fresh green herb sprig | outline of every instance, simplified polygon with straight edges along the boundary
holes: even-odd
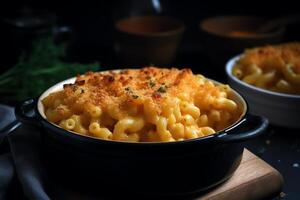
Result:
[[[0,75],[0,102],[9,103],[40,95],[45,90],[56,83],[66,79],[88,71],[95,71],[99,70],[99,63],[89,64],[69,63],[62,61],[65,56],[66,48],[65,44],[57,45],[55,44],[52,37],[48,37],[46,38],[41,38],[33,42],[32,49],[29,54],[23,53],[20,57],[18,63],[4,73]]]
[[[161,93],[165,93],[167,90],[167,89],[166,85],[161,85],[158,89],[157,91]]]

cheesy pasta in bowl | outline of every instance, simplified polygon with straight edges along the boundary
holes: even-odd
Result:
[[[206,136],[222,130],[236,122],[240,118],[242,111],[237,102],[230,98],[231,94],[230,86],[221,84],[216,85],[211,81],[200,75],[195,75],[188,69],[179,70],[177,69],[160,69],[151,67],[140,70],[123,70],[118,72],[112,71],[105,73],[90,73],[77,77],[74,84],[65,84],[63,90],[51,93],[46,97],[42,99],[46,118],[51,122],[67,130],[81,134],[98,138],[111,140],[141,142],[163,142],[178,141]]]
[[[232,74],[242,81],[260,88],[272,91],[281,93],[294,94],[300,94],[300,43],[289,43],[273,46],[267,46],[250,49],[246,50],[242,56],[238,59],[234,66],[232,70]]]
[[[231,59],[226,66],[226,72],[231,86],[245,96],[245,97],[250,105],[250,112],[254,114],[265,116],[270,120],[270,122],[276,125],[294,128],[299,128],[300,120],[298,116],[300,112],[300,43],[288,43],[279,45],[259,47],[247,50],[242,54]]]
[[[228,86],[206,78],[201,75],[194,75],[190,69],[169,69],[148,67],[140,69],[131,69],[97,72],[90,72],[61,82],[46,90],[39,98],[27,100],[16,107],[16,116],[22,122],[37,125],[42,128],[41,135],[46,166],[55,171],[54,175],[70,178],[70,185],[85,187],[105,188],[105,191],[119,191],[147,195],[162,196],[187,195],[206,190],[228,180],[239,165],[244,148],[241,142],[262,134],[269,122],[263,117],[249,115],[247,104],[239,94]],[[80,181],[72,181],[75,173]],[[88,184],[91,180],[98,185]],[[191,171],[192,176],[187,175]]]

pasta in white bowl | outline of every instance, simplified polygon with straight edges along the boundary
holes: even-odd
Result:
[[[278,92],[256,86],[251,84],[252,80],[256,82],[256,84],[264,85],[264,84],[268,78],[259,79],[254,73],[248,78],[246,78],[246,81],[239,79],[234,68],[241,55],[238,55],[229,60],[226,65],[226,72],[230,86],[234,89],[241,93],[247,101],[249,105],[249,113],[257,115],[264,116],[269,119],[270,123],[275,125],[293,128],[300,128],[300,120],[299,116],[300,110],[300,95]],[[260,70],[256,68],[256,70]]]

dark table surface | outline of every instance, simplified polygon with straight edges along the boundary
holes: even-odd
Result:
[[[293,130],[285,128],[279,127],[270,126],[268,130],[265,135],[261,137],[251,141],[245,142],[245,147],[261,158],[267,162],[281,173],[284,179],[284,185],[282,193],[280,194],[281,198],[279,199],[290,199],[295,200],[300,199],[300,140],[299,133],[300,135],[300,130]]]

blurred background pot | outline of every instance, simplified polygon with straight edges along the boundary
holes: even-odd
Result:
[[[243,51],[244,49],[269,44],[275,44],[281,42],[285,31],[285,27],[277,27],[267,32],[260,32],[261,27],[265,25],[269,21],[253,16],[218,16],[204,19],[200,24],[200,29],[203,34],[203,39],[202,44],[204,48],[207,55],[215,66],[222,66],[231,57]]]
[[[129,65],[145,65],[150,64],[161,65],[165,65],[169,64],[173,62],[183,33],[185,28],[183,23],[179,20],[170,17],[160,16],[140,16],[136,17],[131,17],[119,20],[115,25],[116,35],[115,46],[115,50],[119,58],[124,64]]]

